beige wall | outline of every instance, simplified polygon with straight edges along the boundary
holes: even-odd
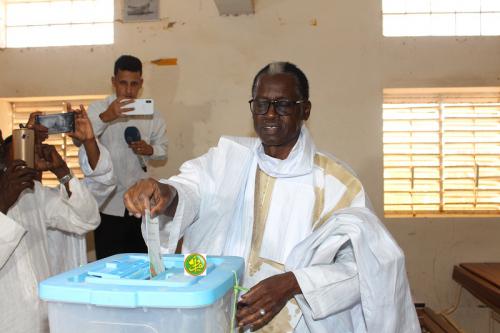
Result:
[[[156,176],[166,177],[174,174],[182,161],[205,152],[222,134],[245,135],[253,133],[248,106],[251,80],[258,69],[272,60],[289,60],[299,65],[309,76],[313,108],[309,126],[319,147],[335,154],[349,163],[360,176],[378,212],[382,217],[382,88],[387,87],[500,86],[500,37],[464,38],[382,38],[381,1],[275,0],[256,0],[256,16],[220,17],[212,0],[161,0],[163,21],[138,24],[116,23],[115,44],[111,46],[11,49],[0,51],[0,97],[97,94],[110,92],[110,79],[114,59],[122,53],[138,55],[145,63],[145,83],[144,96],[153,97],[167,122],[170,143],[168,164],[153,170]],[[500,224],[498,220],[472,219],[448,219],[384,220],[406,253],[408,272],[416,301],[424,301],[439,310],[452,304],[459,289],[451,279],[452,266],[458,262],[500,260]],[[486,332],[488,311],[477,307],[477,302],[466,293],[456,321],[470,332]],[[150,64],[151,60],[164,57],[178,57],[178,66],[160,67]],[[3,113],[0,118],[0,129],[5,118]]]
[[[11,104],[5,101],[1,100],[0,101],[0,129],[4,138],[11,134],[12,132],[12,113]]]

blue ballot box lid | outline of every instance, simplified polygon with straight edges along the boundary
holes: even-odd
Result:
[[[64,302],[96,305],[100,306],[133,308],[142,307],[169,308],[191,308],[208,306],[214,303],[224,295],[234,286],[234,272],[241,278],[244,267],[244,261],[242,257],[220,256],[207,256],[206,276],[190,276],[184,274],[184,255],[166,255],[162,256],[166,271],[150,280],[149,261],[147,254],[119,254],[94,262],[73,270],[54,276],[41,282],[39,286],[39,295],[42,300],[53,302]]]

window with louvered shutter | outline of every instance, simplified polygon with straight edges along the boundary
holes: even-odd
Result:
[[[76,97],[41,98],[38,100],[35,98],[30,98],[23,101],[23,99],[17,99],[11,103],[12,111],[12,128],[19,128],[19,124],[25,124],[28,120],[31,112],[40,111],[46,114],[52,114],[66,112],[66,103],[71,103],[72,107],[77,108],[81,103],[87,109],[89,104],[96,100],[104,98],[104,96],[80,96]],[[45,144],[54,145],[69,167],[74,175],[79,178],[84,177],[80,169],[78,159],[78,147],[76,147],[70,137],[63,133],[50,135]],[[47,186],[57,186],[59,183],[55,175],[50,172],[44,172],[42,179],[42,183]]]
[[[383,116],[384,172],[384,212],[387,217],[410,216],[485,216],[500,215],[500,95],[495,92],[484,94],[465,93],[455,94],[448,90],[444,93],[418,94],[408,94],[408,90],[393,89],[384,95]]]

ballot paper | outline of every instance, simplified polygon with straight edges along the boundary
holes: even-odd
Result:
[[[160,244],[159,223],[159,217],[151,218],[149,210],[145,210],[146,231],[147,237],[146,241],[148,250],[148,255],[150,263],[150,269],[151,279],[165,271],[165,267],[162,259],[161,252]]]

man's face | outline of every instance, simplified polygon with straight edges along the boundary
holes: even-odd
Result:
[[[295,144],[300,134],[302,122],[308,119],[310,113],[311,105],[309,101],[294,105],[289,108],[289,115],[281,116],[276,112],[273,105],[270,105],[267,113],[260,115],[253,114],[254,129],[262,141],[266,154],[281,159],[285,159]],[[274,100],[299,101],[301,98],[298,92],[297,83],[296,79],[290,74],[276,74],[272,75],[263,75],[259,80],[256,89],[254,99],[255,101],[264,100]]]
[[[116,94],[118,98],[124,98],[135,99],[138,95],[141,88],[142,88],[143,80],[140,72],[133,72],[125,70],[118,70],[117,74],[112,78],[112,83],[115,89]]]

